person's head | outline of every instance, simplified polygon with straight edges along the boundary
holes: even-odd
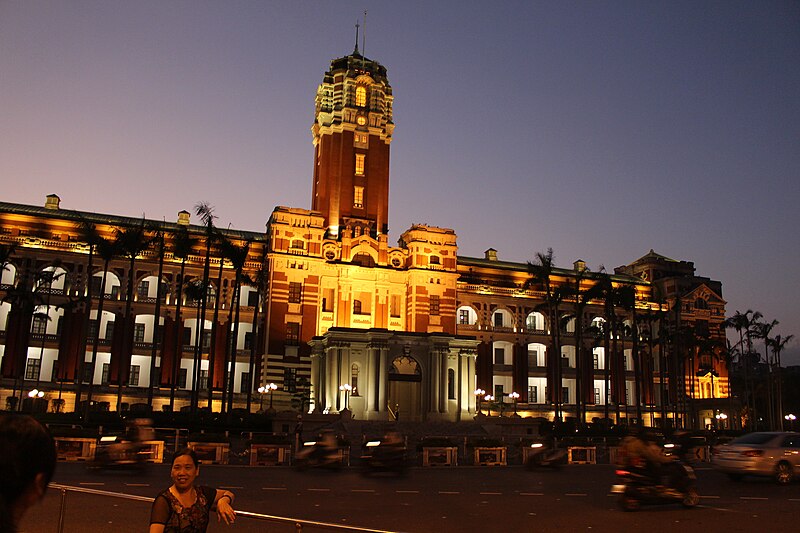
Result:
[[[199,473],[199,460],[194,450],[188,448],[184,448],[176,453],[173,457],[171,472],[171,478],[177,489],[184,490],[192,486]]]
[[[56,463],[56,451],[54,442],[47,429],[30,416],[24,415],[0,414],[0,531],[15,531],[21,518],[27,509],[42,498],[53,475]]]

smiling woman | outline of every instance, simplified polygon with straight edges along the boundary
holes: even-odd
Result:
[[[173,484],[156,497],[151,510],[150,533],[205,533],[208,526],[210,510],[216,508],[218,520],[230,525],[236,519],[232,505],[235,495],[229,491],[194,484],[199,474],[199,461],[194,451],[187,448],[176,453],[173,458],[171,473]]]

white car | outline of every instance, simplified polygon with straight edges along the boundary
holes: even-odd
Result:
[[[712,462],[715,468],[728,474],[731,479],[738,480],[747,475],[774,477],[779,484],[789,484],[800,470],[800,433],[792,432],[755,432],[740,437],[727,444],[715,448],[712,458]]]

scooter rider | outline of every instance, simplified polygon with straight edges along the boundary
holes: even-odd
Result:
[[[646,432],[639,426],[631,426],[626,437],[622,441],[620,449],[622,466],[638,470],[648,475],[655,484],[661,484],[662,465],[673,462],[673,458],[663,454],[661,449],[655,442],[652,435]]]

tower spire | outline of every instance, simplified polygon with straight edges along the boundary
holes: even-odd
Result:
[[[358,37],[360,24],[359,23],[357,19],[355,26],[356,31],[355,38],[355,46],[354,50],[353,55],[357,55],[359,54],[358,41]]]
[[[365,51],[366,29],[366,24],[367,10],[364,11],[363,25],[362,46],[362,50],[361,52],[364,57],[365,55]]]

